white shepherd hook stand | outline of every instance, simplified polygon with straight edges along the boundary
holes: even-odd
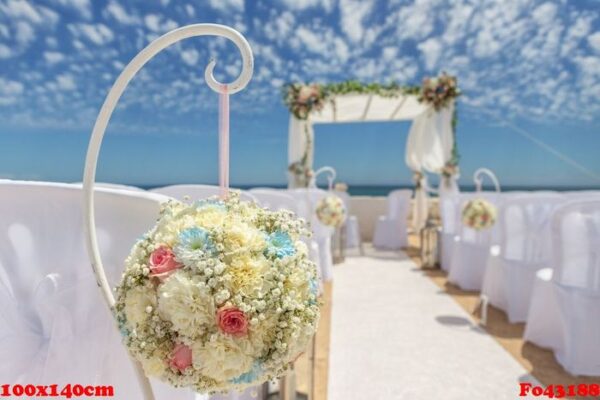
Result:
[[[239,32],[226,26],[215,24],[195,24],[179,28],[165,34],[151,43],[139,53],[133,59],[123,70],[110,90],[103,104],[94,126],[87,153],[83,181],[83,187],[86,236],[86,242],[91,263],[97,282],[110,309],[114,308],[115,300],[106,276],[100,255],[96,231],[94,209],[94,189],[97,161],[101,145],[107,125],[120,97],[131,80],[147,62],[165,48],[184,39],[197,36],[215,36],[224,37],[232,41],[238,48],[241,54],[243,62],[242,72],[234,82],[227,84],[220,83],[214,78],[213,73],[216,61],[211,59],[205,70],[205,79],[208,85],[213,91],[223,94],[234,94],[246,87],[253,74],[253,56],[249,43]],[[145,400],[155,400],[151,385],[140,364],[135,359],[131,358]]]

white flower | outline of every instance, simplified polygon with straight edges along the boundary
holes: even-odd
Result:
[[[208,341],[204,344],[196,342],[192,346],[193,364],[194,368],[199,369],[201,373],[217,381],[227,381],[249,371],[252,367],[254,358],[244,351],[244,347],[248,347],[248,341],[235,339],[230,336],[222,334],[217,334],[214,340]]]
[[[139,359],[145,372],[149,376],[158,377],[162,376],[167,366],[165,358],[158,356],[155,352],[152,356],[148,357],[142,357]]]
[[[201,334],[208,328],[214,326],[215,322],[215,313],[214,302],[209,290],[203,282],[196,282],[192,279],[183,271],[178,271],[170,276],[158,289],[159,300],[158,301],[158,310],[159,314],[163,319],[171,322],[175,331],[188,337],[193,338]]]
[[[125,307],[124,308],[125,315],[132,328],[135,328],[135,324],[142,324],[147,319],[149,315],[146,311],[148,307],[154,308],[156,305],[156,296],[152,289],[145,286],[137,286],[130,289],[127,293],[124,303]]]

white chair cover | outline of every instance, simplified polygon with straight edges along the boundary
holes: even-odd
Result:
[[[554,268],[549,286],[538,273],[525,333],[525,339],[542,346],[551,347],[561,365],[571,374],[600,376],[600,212],[600,200],[572,202],[560,208],[556,213],[552,228],[552,243],[554,252]],[[544,332],[539,328],[560,325],[559,331]],[[551,301],[554,294],[555,304]],[[555,290],[540,290],[550,288]]]
[[[488,256],[490,247],[498,243],[498,223],[488,229],[478,231],[465,226],[461,220],[462,209],[468,200],[476,198],[483,198],[499,208],[502,198],[499,193],[491,192],[478,192],[465,194],[461,193],[458,211],[458,217],[457,234],[452,249],[452,258],[449,271],[448,280],[464,290],[473,290],[477,291],[481,290]]]
[[[565,201],[565,197],[558,194],[542,195],[532,193],[525,195],[520,195],[506,198],[500,208],[498,218],[498,224],[500,243],[498,253],[489,256],[482,289],[482,296],[495,306],[506,311],[511,323],[526,321],[529,308],[531,295],[537,271],[550,265],[552,261],[550,225],[553,214],[557,207]]]
[[[459,209],[460,197],[458,194],[452,195],[447,194],[440,196],[439,203],[440,213],[442,225],[440,241],[441,249],[441,268],[446,271],[449,271],[452,259],[452,254],[455,242],[457,237],[461,214]]]
[[[400,189],[390,192],[387,199],[387,215],[379,217],[376,226],[373,239],[373,244],[376,248],[387,249],[399,249],[408,245],[408,217],[411,203],[412,191]]]
[[[183,201],[186,196],[188,196],[193,200],[201,199],[214,196],[219,196],[221,193],[219,186],[195,184],[179,184],[177,185],[173,185],[152,189],[151,192],[157,193],[171,197],[181,201]],[[251,194],[246,191],[240,191],[240,199],[253,202],[257,200]]]
[[[81,188],[74,185],[30,182],[1,182],[0,187],[0,331],[0,376],[10,383],[63,384],[76,382],[114,386],[115,398],[139,399],[140,390],[125,348],[121,343],[121,337],[96,285],[89,263],[84,243]],[[160,202],[166,199],[162,196],[141,192],[97,189],[96,200],[96,216],[99,241],[109,282],[114,286],[120,277],[124,259],[137,239],[152,226],[158,214]],[[189,390],[175,389],[158,382],[152,382],[158,399],[194,399],[194,393]]]
[[[316,216],[315,209],[317,202],[321,199],[332,194],[324,190],[312,188],[299,188],[297,189],[291,189],[288,191],[294,198],[297,202],[298,206],[298,214],[310,222],[313,232],[313,239],[318,244],[319,252],[319,267],[321,274],[321,279],[325,282],[330,281],[333,277],[333,262],[331,248],[331,238],[335,230],[319,222]]]

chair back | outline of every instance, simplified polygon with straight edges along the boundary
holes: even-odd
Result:
[[[100,376],[105,377],[107,353],[118,353],[126,358],[126,350],[121,346],[108,348],[110,343],[118,343],[114,322],[96,285],[85,247],[81,187],[76,185],[35,182],[0,182],[0,302],[2,306],[0,313],[0,354],[0,375],[12,382],[60,383],[70,380],[94,382]],[[98,188],[96,194],[95,207],[99,242],[109,281],[114,286],[119,280],[125,259],[134,243],[154,224],[165,197],[150,193]],[[130,381],[134,382],[133,375],[129,374]],[[130,365],[126,362],[124,368],[129,369]]]
[[[521,261],[538,264],[547,264],[551,259],[551,222],[555,209],[565,202],[565,197],[558,194],[546,194],[542,195],[534,194],[532,195],[523,195],[506,198],[501,205],[498,217],[499,232],[502,256],[509,260]]]
[[[387,198],[388,218],[391,220],[399,220],[397,219],[407,220],[410,209],[411,200],[413,191],[408,189],[397,189],[399,190],[394,190],[389,193]]]
[[[177,185],[173,185],[152,189],[151,192],[160,194],[174,198],[181,201],[188,197],[192,200],[196,200],[214,196],[218,196],[221,194],[221,190],[219,186],[212,185],[192,184],[179,184]],[[240,199],[243,200],[253,202],[257,200],[251,194],[246,191],[240,191]]]
[[[263,189],[253,189],[249,191],[257,200],[258,204],[269,209],[274,211],[283,209],[291,211],[296,214],[298,213],[298,207],[295,198],[290,194],[283,191],[279,191]]]
[[[600,295],[600,200],[570,202],[559,208],[556,212],[552,222],[552,244],[554,252],[554,267],[553,280],[562,287],[578,289]]]

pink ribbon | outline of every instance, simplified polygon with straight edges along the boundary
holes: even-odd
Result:
[[[229,95],[227,92],[227,86],[224,84],[222,90],[219,95],[219,184],[222,199],[228,197],[229,185]]]

